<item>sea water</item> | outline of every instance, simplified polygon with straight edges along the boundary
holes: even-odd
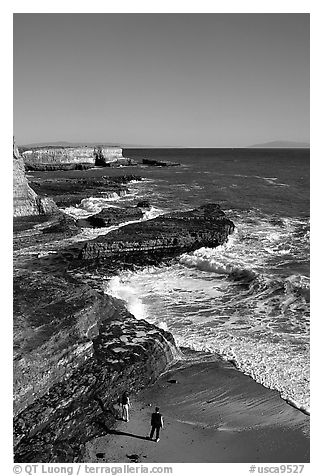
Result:
[[[201,248],[191,253],[182,254],[171,266],[149,267],[135,273],[127,272],[111,279],[107,291],[127,302],[130,311],[139,319],[144,318],[172,332],[178,345],[220,354],[226,359],[233,361],[238,368],[265,386],[279,391],[281,396],[299,408],[309,411],[309,335],[310,325],[309,302],[309,149],[155,149],[151,150],[125,150],[124,155],[135,159],[148,158],[181,162],[181,167],[158,168],[150,167],[142,168],[143,181],[130,185],[131,195],[122,199],[131,203],[147,198],[156,209],[166,212],[174,210],[189,210],[205,203],[218,203],[237,227],[225,245],[215,248]]]

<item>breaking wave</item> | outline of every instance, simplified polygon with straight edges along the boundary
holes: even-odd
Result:
[[[136,290],[129,285],[123,284],[119,276],[115,276],[109,280],[106,289],[106,293],[125,302],[127,308],[129,312],[133,314],[138,320],[147,318],[147,313],[145,307],[142,302],[140,298],[136,295]]]
[[[236,230],[225,244],[216,248],[201,248],[191,253],[182,254],[173,266],[151,267],[135,272],[123,273],[113,284],[114,295],[126,301],[129,310],[138,318],[145,318],[156,325],[165,326],[172,332],[178,346],[188,347],[195,350],[216,353],[228,360],[233,361],[238,369],[266,387],[278,390],[283,398],[301,410],[309,413],[309,318],[310,280],[303,272],[309,242],[308,223],[302,219],[270,217],[249,213],[232,219],[238,224]],[[289,265],[284,275],[284,263]]]
[[[84,219],[89,217],[102,211],[102,209],[112,207],[117,207],[109,202],[115,202],[121,199],[117,193],[113,192],[107,197],[101,198],[91,197],[81,200],[80,205],[67,207],[61,210],[61,211],[75,219]]]

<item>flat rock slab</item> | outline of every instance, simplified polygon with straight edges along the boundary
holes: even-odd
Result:
[[[80,252],[79,258],[83,260],[100,259],[120,260],[127,259],[124,255],[129,254],[133,263],[137,264],[136,255],[138,255],[139,263],[143,265],[148,256],[159,254],[159,259],[174,254],[179,254],[185,251],[192,251],[203,246],[217,247],[225,242],[234,229],[234,223],[228,219],[217,204],[208,204],[192,211],[184,212],[176,212],[161,216],[149,221],[136,223],[126,226],[86,243]]]

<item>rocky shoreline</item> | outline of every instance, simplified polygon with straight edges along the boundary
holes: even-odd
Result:
[[[143,208],[120,209],[118,217],[114,209],[107,209],[87,219],[87,226],[94,227],[120,223],[130,217],[138,223],[125,226],[93,240],[77,240],[84,223],[65,215],[57,208],[74,205],[94,194],[101,197],[112,193],[123,194],[128,182],[140,177],[107,177],[96,179],[89,177],[85,179],[33,179],[31,183],[34,200],[50,200],[57,204],[50,213],[35,213],[34,209],[25,209],[30,213],[14,218],[14,427],[15,439],[15,462],[62,462],[81,461],[86,441],[105,432],[115,421],[112,407],[118,395],[126,389],[134,393],[151,383],[176,360],[179,354],[171,334],[143,320],[138,321],[127,310],[122,302],[104,293],[106,277],[131,266],[144,266],[148,263],[160,264],[186,251],[191,251],[202,246],[217,246],[225,242],[234,227],[217,205],[211,204],[189,212],[173,213],[147,221],[142,221]]]
[[[39,196],[45,197],[49,197],[55,202],[58,207],[65,207],[79,205],[82,200],[89,198],[113,198],[113,196],[125,196],[128,192],[127,184],[132,181],[140,181],[141,177],[137,175],[129,174],[110,177],[105,176],[98,178],[81,178],[73,177],[67,178],[63,177],[57,178],[42,178],[32,177],[29,181],[30,185]]]

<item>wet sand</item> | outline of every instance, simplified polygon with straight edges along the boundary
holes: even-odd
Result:
[[[171,371],[164,375],[153,385],[131,399],[130,422],[117,421],[115,428],[107,431],[107,435],[93,440],[87,444],[85,462],[106,462],[179,463],[194,462],[199,463],[250,462],[283,463],[298,463],[309,462],[309,417],[282,400],[277,392],[265,388],[240,372],[230,363],[209,360],[201,362],[180,362]],[[147,439],[150,431],[150,415],[158,405],[164,418],[165,423],[158,443]]]

